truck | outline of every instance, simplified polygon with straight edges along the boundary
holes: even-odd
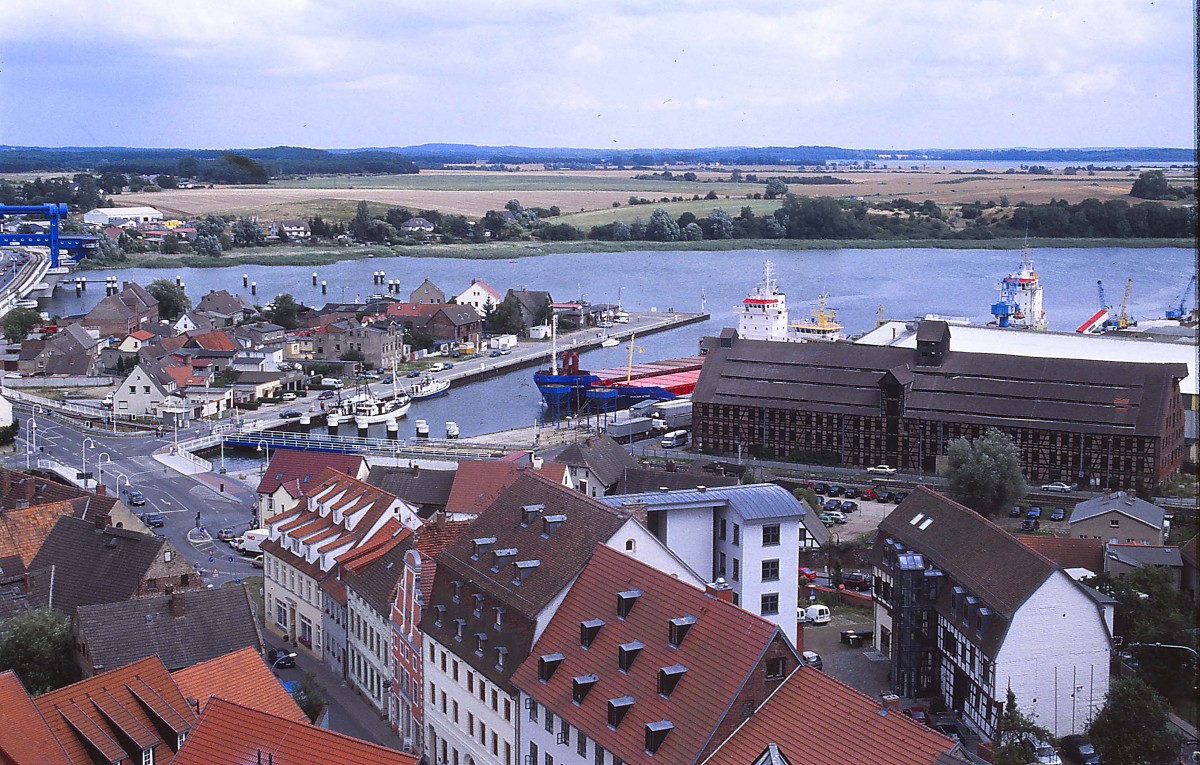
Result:
[[[488,348],[495,350],[510,350],[516,347],[517,343],[517,336],[513,334],[505,334],[491,337],[488,341]]]
[[[238,541],[236,540],[230,545],[235,549],[244,555],[254,555],[262,553],[261,544],[269,537],[269,533],[268,529],[263,528],[247,530]]]
[[[628,419],[610,421],[605,428],[606,434],[617,441],[639,438],[652,433],[656,430],[660,421],[649,417],[632,417]]]
[[[343,383],[340,378],[323,377],[320,382],[321,386],[328,388],[339,389],[343,388]]]
[[[690,399],[656,402],[652,408],[651,416],[660,421],[659,430],[666,430],[690,428],[692,424],[692,403]]]

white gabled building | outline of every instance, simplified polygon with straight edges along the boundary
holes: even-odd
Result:
[[[800,549],[818,549],[828,543],[831,535],[807,505],[776,484],[753,484],[745,485],[662,491],[600,497],[605,504],[645,514],[647,528],[689,567],[714,581],[721,577],[731,586],[734,603],[776,624],[796,645]]]
[[[1105,616],[1107,598],[1074,580],[1052,562],[976,512],[921,486],[881,522],[874,550],[876,646],[891,661],[891,687],[899,696],[936,696],[985,737],[994,735],[1010,686],[1020,707],[1056,737],[1081,732],[1102,706],[1108,689],[1112,638]]]
[[[468,305],[474,308],[481,317],[486,315],[485,307],[490,304],[493,309],[498,308],[503,298],[497,291],[481,279],[472,278],[470,286],[455,298],[455,302],[460,305]]]
[[[422,610],[424,758],[435,765],[523,765],[518,730],[521,712],[512,674],[529,654],[598,544],[605,545],[628,554],[691,585],[703,588],[704,582],[651,535],[632,515],[599,503],[530,470],[525,470],[439,556],[430,601]]]
[[[114,207],[112,208],[96,208],[85,213],[83,217],[85,223],[101,226],[117,226],[128,223],[143,225],[150,222],[162,221],[164,217],[162,213],[153,207]]]

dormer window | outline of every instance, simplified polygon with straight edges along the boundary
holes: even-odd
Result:
[[[496,573],[500,571],[508,559],[516,556],[517,552],[516,548],[504,548],[506,549],[494,550],[492,555],[493,559],[491,570]]]
[[[951,610],[955,615],[959,614],[963,606],[963,602],[965,597],[965,589],[959,586],[953,586],[951,592]]]
[[[496,541],[496,537],[485,537],[483,538],[477,538],[472,540],[473,548],[472,559],[477,559],[491,550]]]
[[[463,582],[457,580],[452,582],[453,592],[452,598],[454,603],[460,602],[461,598]]]
[[[455,640],[461,642],[465,632],[466,620],[461,618],[454,620],[456,629]]]
[[[476,642],[477,643],[475,652],[477,656],[482,657],[486,649],[488,638],[488,634],[481,632],[475,634]]]
[[[588,694],[598,681],[598,676],[594,674],[574,677],[572,683],[572,696],[573,702],[577,705],[582,704]]]
[[[545,683],[549,681],[564,659],[563,653],[553,653],[540,656],[538,660],[538,677],[541,682]]]
[[[555,515],[543,516],[542,520],[543,528],[541,536],[548,539],[562,524],[566,520],[567,516],[563,514]]]
[[[647,723],[645,726],[645,750],[651,754],[655,754],[665,741],[667,737],[674,727],[670,721],[662,720],[657,722]]]
[[[608,700],[607,705],[608,726],[615,730],[635,703],[634,697],[629,696],[625,696]]]
[[[519,585],[525,581],[536,569],[540,564],[540,560],[534,560],[518,561],[514,562],[514,575],[512,581],[513,585]]]
[[[480,617],[482,615],[482,611],[485,598],[483,594],[474,594],[472,597],[474,601],[473,615],[476,617]]]
[[[587,648],[591,646],[604,624],[603,620],[597,619],[593,619],[580,622],[580,642],[582,647]]]
[[[981,636],[989,629],[993,614],[992,610],[986,607],[982,607],[978,609],[976,617],[976,633]]]
[[[618,593],[617,598],[617,607],[616,612],[618,617],[622,619],[627,618],[642,593],[639,589],[632,590]]]
[[[441,604],[434,605],[435,613],[435,626],[440,627],[442,625],[446,610],[445,606]]]
[[[664,697],[669,698],[677,685],[687,671],[687,668],[680,664],[676,664],[671,666],[660,668],[658,675],[658,693]]]
[[[680,647],[691,628],[696,622],[696,617],[689,615],[682,617],[674,618],[669,621],[669,630],[668,639],[670,644],[675,647]]]
[[[618,646],[618,664],[620,669],[626,673],[630,670],[638,655],[644,649],[645,644],[640,641],[633,641]]]
[[[544,509],[544,505],[538,504],[533,505],[526,505],[521,508],[521,526],[526,527],[531,525]]]
[[[498,606],[494,607],[495,615],[494,627],[498,630],[502,628],[504,623],[504,619],[506,608]]]
[[[495,667],[498,670],[504,670],[505,661],[508,650],[506,647],[500,646],[496,648],[497,656]]]

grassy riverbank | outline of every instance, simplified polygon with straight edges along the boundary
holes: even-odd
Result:
[[[517,242],[470,244],[445,244],[410,246],[273,247],[232,250],[216,258],[193,255],[171,256],[154,253],[130,255],[127,263],[107,266],[80,265],[82,270],[110,268],[213,268],[244,265],[315,266],[346,260],[393,257],[432,257],[483,260],[504,260],[568,253],[596,253],[636,251],[816,250],[921,248],[1010,250],[1023,248],[1026,240],[1013,238],[985,240],[777,240],[741,239],[686,242],[657,242],[639,241],[617,242],[584,240],[569,242]],[[1125,248],[1196,247],[1195,239],[1029,239],[1030,248]]]

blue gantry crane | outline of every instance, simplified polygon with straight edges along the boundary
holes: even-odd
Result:
[[[60,221],[68,215],[67,204],[55,203],[35,205],[0,205],[0,216],[16,215],[40,217],[48,220],[48,231],[39,233],[8,233],[0,232],[0,246],[42,246],[50,248],[51,268],[58,268],[60,264],[60,253],[64,251],[71,253],[71,259],[77,262],[89,252],[99,249],[99,239],[95,236],[69,234],[60,236],[59,229]]]
[[[1187,314],[1186,307],[1192,294],[1193,288],[1196,283],[1197,276],[1193,274],[1190,279],[1187,285],[1178,298],[1171,303],[1167,308],[1165,316],[1168,319],[1183,320]]]

